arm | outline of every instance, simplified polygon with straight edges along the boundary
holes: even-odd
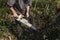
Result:
[[[16,11],[14,10],[13,5],[15,4],[16,0],[8,0],[7,4],[10,9],[15,17],[17,17]]]
[[[30,6],[27,6],[26,10],[27,8],[27,10],[26,14],[28,18],[29,16]]]
[[[19,17],[18,16],[16,12],[13,7],[9,7],[15,17]]]
[[[31,4],[32,4],[32,0],[28,0],[27,3],[27,7],[26,5],[27,12],[26,13],[27,17],[29,17],[29,13]]]

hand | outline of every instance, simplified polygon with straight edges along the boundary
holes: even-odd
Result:
[[[25,16],[21,14],[20,13],[19,18],[23,18]]]
[[[18,15],[16,14],[12,15],[17,18],[18,18]]]
[[[26,13],[26,16],[29,17],[30,16],[29,13]]]

